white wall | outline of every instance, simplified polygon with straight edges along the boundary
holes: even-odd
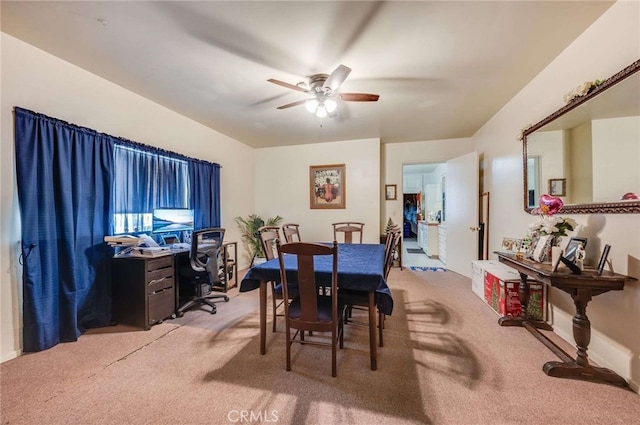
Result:
[[[640,193],[640,169],[638,165],[640,160],[640,117],[639,116],[594,120],[592,124],[592,140],[593,158],[599,159],[594,162],[593,173],[593,202],[608,202],[619,199],[625,193],[629,192]]]
[[[515,140],[521,129],[540,120],[563,106],[563,95],[582,82],[608,78],[638,59],[640,55],[640,2],[619,1],[577,39],[472,137],[477,150],[484,154],[484,189],[490,192],[491,199],[489,253],[499,248],[502,237],[523,235],[534,218],[523,211],[522,200],[522,145]],[[640,283],[626,285],[624,291],[607,293],[594,298],[587,310],[593,330],[589,356],[602,366],[608,367],[630,380],[636,391],[640,382],[640,333],[635,325],[640,322]],[[611,255],[616,271],[640,278],[640,214],[609,214],[604,216],[574,215],[575,219],[582,225],[604,220],[604,228],[597,236],[602,244],[611,244]],[[553,289],[549,294],[554,307],[551,315],[556,332],[572,343],[571,317],[575,311],[570,296]]]
[[[22,345],[22,299],[21,268],[18,263],[20,234],[20,221],[15,176],[13,117],[13,106],[19,106],[95,130],[221,164],[221,204],[222,224],[228,231],[226,240],[239,240],[233,217],[250,213],[254,206],[253,149],[150,101],[1,32],[1,77],[2,97],[0,106],[2,167],[0,177],[1,220],[0,269],[0,317],[1,321],[0,360],[4,361],[19,355]]]
[[[363,243],[379,243],[380,211],[380,200],[383,195],[380,183],[380,139],[363,139],[350,141],[260,149],[256,150],[255,179],[256,212],[263,217],[282,216],[285,221],[300,224],[300,232],[304,241],[333,241],[333,232],[331,223],[342,221],[357,221],[364,222]],[[346,209],[310,209],[310,165],[346,164]]]

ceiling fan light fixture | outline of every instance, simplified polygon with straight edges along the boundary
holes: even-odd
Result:
[[[337,103],[332,99],[327,99],[324,101],[324,105],[326,109],[326,110],[329,114],[333,113],[336,109],[337,107]]]
[[[306,109],[311,113],[316,113],[319,103],[316,99],[308,99],[307,101],[306,99],[305,105]]]
[[[317,109],[316,113],[316,117],[321,118],[327,117],[327,110],[323,104],[320,104]]]

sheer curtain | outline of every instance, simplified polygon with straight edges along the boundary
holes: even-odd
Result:
[[[15,107],[15,146],[18,198],[21,218],[23,275],[24,352],[41,351],[64,341],[76,341],[86,328],[110,325],[111,319],[111,250],[104,242],[104,236],[113,234],[118,216],[125,219],[132,229],[145,223],[140,217],[151,214],[154,208],[194,208],[196,228],[220,226],[220,166],[131,141],[107,135],[24,109]]]
[[[175,157],[170,157],[171,154],[161,150],[127,143],[117,145],[114,152],[115,158],[114,208],[116,214],[115,233],[143,232],[151,230],[151,214],[155,208],[189,208],[190,191],[189,168],[186,160]]]

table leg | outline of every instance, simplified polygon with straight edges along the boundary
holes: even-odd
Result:
[[[588,289],[577,289],[572,296],[576,308],[576,312],[573,321],[573,333],[577,348],[576,359],[571,361],[557,362],[559,361],[548,362],[544,365],[543,370],[547,375],[555,377],[585,380],[585,381],[606,383],[622,387],[627,387],[629,383],[610,369],[592,366],[589,363],[587,352],[590,341],[591,333],[590,322],[586,313],[586,308],[588,303],[592,298],[592,292]]]
[[[376,317],[377,319],[375,300],[375,292],[369,292],[369,306],[368,310],[369,314],[369,330],[370,348],[370,352],[371,370],[377,370],[377,352],[376,329]]]
[[[519,293],[519,297],[521,305],[521,313],[520,317],[501,317],[498,322],[500,326],[517,326],[522,327],[524,322],[526,322],[538,329],[549,330],[553,329],[548,323],[538,320],[532,320],[528,318],[528,306],[530,295],[528,278],[526,274],[520,273]]]
[[[260,352],[262,355],[266,354],[266,321],[267,287],[267,281],[261,281],[259,291],[260,315]]]

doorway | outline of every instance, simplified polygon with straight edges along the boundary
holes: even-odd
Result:
[[[429,268],[445,269],[445,264],[439,253],[439,248],[444,242],[439,230],[440,223],[442,219],[444,196],[444,189],[443,180],[446,173],[446,164],[442,163],[403,164],[403,249],[402,258],[403,266],[416,269]]]

